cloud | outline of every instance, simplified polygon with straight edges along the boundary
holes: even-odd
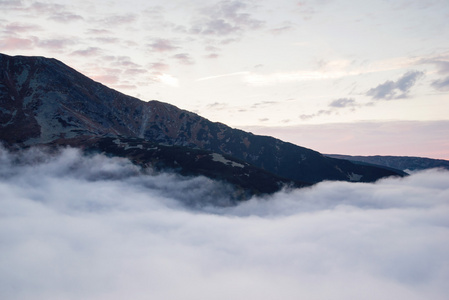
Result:
[[[26,38],[10,37],[6,37],[1,40],[0,45],[0,49],[5,50],[25,49],[29,49],[34,47],[34,42],[32,39]]]
[[[210,59],[217,59],[220,55],[216,53],[211,53],[206,55],[203,57]]]
[[[84,20],[84,19],[82,16],[74,14],[70,12],[59,12],[59,13],[51,15],[48,19],[59,22],[64,23],[75,21]]]
[[[67,38],[62,38],[44,39],[40,39],[36,37],[34,38],[35,42],[35,45],[42,48],[50,49],[61,50],[71,45],[76,44],[76,40]]]
[[[83,56],[87,57],[91,56],[95,56],[100,54],[101,53],[101,49],[97,47],[91,47],[81,50],[77,50],[72,52],[72,55]]]
[[[17,9],[23,5],[23,1],[21,0],[0,0],[0,7],[6,7],[8,9]]]
[[[150,46],[152,50],[153,51],[160,52],[164,52],[173,51],[179,48],[180,47],[175,46],[172,41],[165,39],[156,39],[155,41],[147,46]]]
[[[418,63],[425,64],[432,64],[436,66],[439,74],[445,74],[449,73],[449,54],[445,53],[434,56],[421,59]]]
[[[201,199],[208,201],[226,200],[226,188],[205,178],[182,178],[169,174],[147,175],[126,160],[96,155],[82,158],[77,150],[68,149],[55,156],[48,156],[33,149],[19,157],[0,151],[0,237],[2,241],[0,263],[0,297],[6,299],[147,299],[149,295],[156,299],[330,299],[376,299],[442,300],[447,298],[449,269],[449,173],[440,171],[422,172],[403,179],[393,178],[373,184],[360,184],[337,182],[325,182],[310,188],[279,193],[267,198],[256,198],[236,206],[205,206]]]
[[[179,87],[179,79],[169,74],[165,73],[160,73],[162,74],[158,74],[155,78],[155,80],[169,86],[174,87]]]
[[[449,76],[447,77],[442,79],[436,80],[431,83],[432,87],[440,91],[445,91],[443,92],[449,91]]]
[[[396,81],[387,81],[384,83],[379,85],[375,88],[370,89],[365,95],[370,96],[374,99],[379,100],[387,100],[407,98],[410,91],[418,79],[419,79],[425,74],[420,71],[409,71]]]
[[[236,33],[239,33],[245,30],[253,30],[261,28],[265,22],[253,18],[250,13],[244,12],[247,8],[247,4],[241,1],[226,1],[221,1],[214,5],[206,7],[201,10],[202,19],[194,24],[190,31],[197,34],[224,36]]]
[[[151,63],[149,67],[151,69],[157,71],[155,72],[160,72],[167,71],[169,69],[169,65],[166,64],[161,62],[157,62],[155,63]]]
[[[329,105],[330,107],[339,108],[350,107],[354,107],[356,104],[355,100],[351,98],[338,98],[340,99],[333,100]]]
[[[13,22],[14,23],[7,24],[4,28],[6,32],[11,33],[22,33],[32,31],[39,31],[43,29],[39,26],[34,24],[27,24],[23,23]]]
[[[12,1],[20,3],[20,5],[13,7],[8,7],[10,8],[19,10],[25,12],[34,17],[43,15],[47,16],[47,19],[52,20],[58,22],[65,23],[75,21],[83,20],[84,18],[80,15],[75,14],[65,5],[54,3],[47,3],[36,1],[32,2],[31,5],[25,6],[19,1]]]
[[[283,26],[272,29],[270,31],[272,34],[277,35],[287,32],[291,31],[294,28],[290,25],[285,25],[287,26]]]
[[[124,24],[128,24],[132,23],[136,21],[138,16],[135,14],[121,14],[123,15],[118,14],[116,15],[112,15],[105,18],[101,20],[101,22],[109,26],[119,26]]]
[[[333,112],[333,110],[319,110],[318,112],[311,114],[301,114],[299,117],[300,119],[305,121],[308,120],[321,116],[326,115],[331,115]]]
[[[194,62],[190,55],[187,53],[180,53],[173,55],[173,59],[174,58],[180,62],[182,64],[186,65],[190,65],[194,64]]]
[[[322,116],[330,115],[335,114],[339,114],[340,109],[349,108],[353,111],[357,108],[356,107],[360,106],[354,99],[350,98],[340,98],[334,100],[329,103],[329,109],[322,109],[312,114],[302,114],[298,117],[302,120],[305,121]]]

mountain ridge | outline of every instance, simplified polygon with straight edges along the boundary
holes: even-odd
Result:
[[[173,105],[155,100],[147,102],[121,93],[93,80],[55,59],[49,59],[41,57],[11,56],[0,54],[0,119],[2,128],[0,138],[4,143],[26,146],[51,143],[57,140],[68,140],[83,136],[135,138],[163,145],[196,148],[232,157],[250,164],[282,178],[311,184],[325,180],[337,180],[371,182],[386,176],[401,175],[400,173],[378,167],[365,166],[338,159],[326,157],[319,152],[266,136],[260,136],[230,127],[224,124],[210,121],[192,112],[178,108]]]

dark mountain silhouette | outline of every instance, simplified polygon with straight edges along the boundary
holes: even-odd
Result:
[[[89,144],[88,140],[95,139],[97,151],[102,151],[100,139],[108,138],[133,139],[135,144],[153,143],[164,147],[164,151],[170,152],[168,146],[177,146],[178,153],[191,151],[193,149],[219,154],[226,158],[222,164],[235,169],[230,161],[242,162],[273,176],[273,183],[283,178],[284,182],[293,182],[300,186],[326,180],[337,180],[371,182],[386,176],[399,175],[399,173],[379,167],[356,164],[349,161],[327,157],[315,151],[266,136],[260,136],[229,127],[224,124],[210,121],[196,114],[159,101],[146,102],[123,94],[92,80],[57,60],[40,57],[8,56],[0,53],[0,138],[6,145],[23,146],[54,144],[68,144],[78,147]],[[132,155],[144,157],[147,150],[140,149],[142,153]],[[165,164],[170,165],[169,158],[165,156]],[[215,177],[205,171],[205,176]],[[118,149],[109,152],[113,155]],[[201,173],[198,167],[195,173]]]

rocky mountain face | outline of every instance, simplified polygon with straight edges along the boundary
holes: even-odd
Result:
[[[449,160],[434,159],[419,157],[397,156],[354,156],[344,155],[330,154],[326,156],[328,156],[333,158],[350,160],[355,163],[362,163],[376,165],[384,167],[392,168],[406,172],[411,171],[416,171],[435,168],[441,168],[449,170]]]
[[[221,155],[247,164],[271,174],[277,178],[283,178],[300,184],[310,184],[325,180],[337,180],[371,182],[386,176],[399,175],[397,172],[379,167],[354,164],[349,161],[327,157],[315,151],[298,146],[267,136],[259,136],[233,128],[221,123],[212,122],[196,114],[159,101],[146,102],[120,93],[92,80],[57,60],[40,57],[8,56],[0,53],[0,138],[6,145],[26,146],[47,144],[64,143],[80,147],[91,138],[116,138],[141,140],[136,144],[153,143],[166,147],[170,146],[207,151]]]

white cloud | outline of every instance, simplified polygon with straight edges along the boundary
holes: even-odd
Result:
[[[254,199],[234,207],[188,207],[180,204],[185,201],[196,202],[221,188],[206,178],[181,179],[173,175],[146,175],[126,160],[97,156],[82,158],[77,151],[69,149],[52,158],[37,151],[29,152],[21,158],[23,164],[17,165],[18,158],[0,150],[0,298],[6,299],[149,299],[242,299],[445,299],[449,291],[447,280],[449,273],[449,173],[435,170],[421,173],[402,179],[387,179],[374,184],[326,182],[311,188],[279,193],[270,197]],[[224,197],[224,193],[218,193],[208,200]]]
[[[156,76],[156,79],[162,83],[169,86],[175,87],[179,87],[179,79],[169,74],[163,73],[163,74]]]

